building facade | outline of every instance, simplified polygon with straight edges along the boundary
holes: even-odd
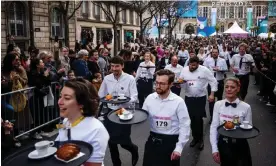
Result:
[[[107,40],[108,47],[113,51],[113,46],[114,40],[117,40],[118,46],[118,50],[120,50],[125,42],[130,42],[131,39],[134,39],[139,37],[140,26],[139,25],[140,23],[138,15],[135,11],[125,7],[122,5],[119,10],[120,10],[118,18],[117,31],[117,37],[112,36],[113,32],[113,24],[108,18],[105,13],[100,6],[90,1],[84,1],[81,8],[79,10],[76,15],[77,16],[76,31],[76,40],[81,41],[83,40],[81,35],[83,31],[89,31],[94,34],[93,37],[93,43],[95,46],[98,42],[107,41],[104,38],[106,34],[110,34],[112,37]],[[111,4],[110,9],[114,16],[115,7]]]
[[[29,46],[33,45],[37,48],[41,50],[53,50],[53,45],[55,36],[64,43],[64,25],[62,20],[62,16],[60,11],[58,2],[42,1],[1,1],[1,53],[2,57],[6,55],[7,47],[8,44],[13,43],[20,47],[23,51],[27,51]],[[70,47],[74,48],[76,35],[75,30],[75,20],[74,15],[69,21],[69,35]],[[73,10],[74,4],[72,0],[69,5],[69,11]]]

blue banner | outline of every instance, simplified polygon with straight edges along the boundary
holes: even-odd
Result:
[[[179,17],[184,18],[196,18],[197,16],[198,5],[198,1],[196,0],[185,1],[181,1],[179,0],[179,7],[178,12],[181,16]]]
[[[274,16],[275,18],[276,14],[276,1],[274,0],[269,0],[268,3],[268,16],[272,16],[273,17]]]

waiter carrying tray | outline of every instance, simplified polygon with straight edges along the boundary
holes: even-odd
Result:
[[[207,67],[199,65],[199,58],[196,56],[189,58],[189,65],[183,69],[179,77],[185,81],[184,87],[185,91],[185,102],[187,106],[190,118],[191,118],[191,126],[193,139],[191,143],[190,142],[190,147],[194,147],[199,142],[199,150],[203,150],[204,146],[203,135],[203,117],[206,117],[205,104],[206,106],[206,90],[208,83],[211,87],[211,92],[208,99],[210,102],[214,101],[214,94],[217,90],[217,81],[212,73]]]
[[[111,65],[111,69],[113,73],[105,76],[102,84],[98,93],[101,99],[102,98],[109,94],[118,94],[120,93],[131,98],[130,102],[136,102],[138,93],[137,92],[136,82],[133,76],[123,72],[122,70],[124,66],[124,61],[120,56],[115,56],[110,61]],[[121,147],[131,152],[132,156],[132,165],[135,166],[137,163],[139,157],[138,154],[138,146],[132,143],[130,136],[131,134],[131,125],[126,125],[118,124],[111,122],[106,116],[105,118],[104,124],[109,133],[110,137],[109,143],[108,143],[113,164],[113,166],[121,166],[121,162],[118,149],[117,144],[121,144]],[[109,110],[115,110],[122,107],[118,105],[116,106],[109,106]],[[125,104],[125,106],[129,103]]]
[[[143,166],[180,166],[180,158],[182,150],[189,139],[190,133],[190,120],[185,102],[182,98],[171,92],[170,88],[172,87],[174,80],[175,75],[171,70],[161,69],[156,74],[156,92],[149,95],[144,102],[143,109],[149,112],[150,126],[150,135],[145,145],[144,158],[143,162]]]

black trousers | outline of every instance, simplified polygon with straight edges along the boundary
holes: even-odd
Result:
[[[203,118],[198,116],[192,116],[190,117],[191,121],[191,127],[193,139],[197,141],[202,141],[203,139]]]
[[[215,91],[215,96],[219,102],[220,99],[221,100],[222,100],[224,89],[224,80],[220,80],[219,82],[218,80],[218,89],[216,93]],[[215,102],[215,101],[213,102],[209,102],[209,108],[210,116],[210,120],[212,120],[213,114],[213,110]],[[211,88],[209,84],[208,86],[208,93],[210,96],[211,92]]]
[[[113,166],[121,166],[121,163],[119,151],[117,144],[118,145],[117,143],[113,143],[109,141],[109,143],[108,143],[111,156],[111,161],[112,159]],[[136,153],[136,148],[137,146],[131,142],[131,143],[124,144],[120,144],[122,148],[123,148],[129,151],[131,154],[138,153],[137,151]]]
[[[230,138],[226,138],[222,136],[219,136],[218,144],[218,148],[220,155],[221,166],[252,166],[252,162],[250,150],[248,143],[246,139],[236,139],[235,141]]]
[[[178,64],[182,66],[184,66],[186,62],[187,59],[186,58],[180,57]]]
[[[177,95],[180,96],[181,91],[181,87],[176,87],[175,85],[171,87],[171,91]],[[179,84],[179,86],[180,86],[180,85]]]
[[[239,78],[241,86],[240,89],[240,96],[241,100],[244,100],[246,96],[248,91],[249,81],[249,74],[245,74],[247,75],[236,75],[237,78]]]
[[[139,107],[142,108],[144,102],[146,97],[150,94],[152,93],[153,89],[153,79],[151,79],[139,78],[137,82],[138,83],[137,87],[138,93]]]
[[[178,135],[168,135],[158,134],[150,131],[150,135],[145,145],[144,157],[143,162],[143,166],[180,166],[180,160],[175,160],[171,161],[171,155],[178,141]]]

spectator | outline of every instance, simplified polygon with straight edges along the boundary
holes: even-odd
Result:
[[[79,51],[77,55],[77,60],[74,61],[72,68],[75,72],[76,76],[82,77],[86,79],[91,80],[91,74],[88,68],[87,63],[85,60],[86,56],[88,56],[88,51],[84,49],[83,49]]]
[[[75,75],[74,71],[73,70],[69,70],[68,73],[68,80],[71,80],[76,78]]]
[[[97,91],[98,92],[102,83],[102,77],[101,73],[95,73],[94,75],[94,79],[92,81],[93,86],[94,86]]]
[[[64,68],[65,70],[65,75],[67,75],[69,70],[70,70],[70,60],[68,54],[69,56],[69,49],[66,47],[64,47],[61,49],[62,51],[59,57],[60,64],[60,68]]]
[[[88,68],[91,73],[92,73],[93,77],[92,79],[94,78],[94,74],[97,73],[101,73],[101,69],[98,62],[99,58],[98,51],[96,50],[91,50],[93,51],[89,52],[89,59],[87,63],[88,63]]]

